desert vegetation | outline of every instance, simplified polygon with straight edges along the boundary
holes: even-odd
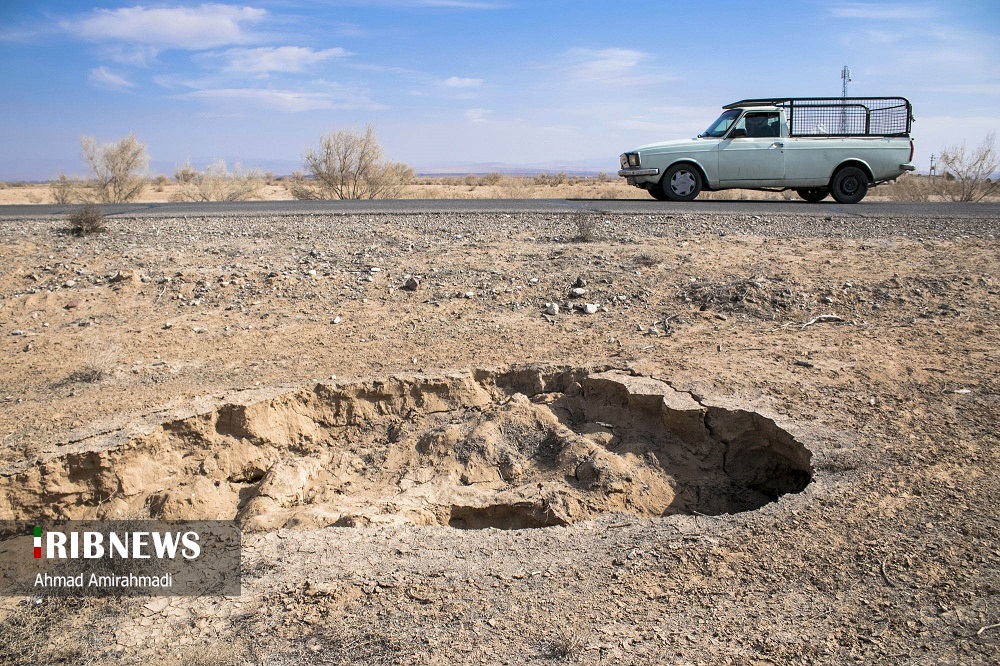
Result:
[[[170,198],[176,201],[245,201],[255,198],[265,183],[264,175],[261,171],[254,169],[244,170],[238,162],[230,172],[224,160],[217,160],[200,172],[193,168],[189,161],[175,170],[174,179],[179,185],[178,191]]]
[[[955,146],[949,146],[941,151],[940,161],[946,180],[954,183],[949,192],[953,201],[975,202],[983,200],[997,191],[998,178],[991,178],[1000,168],[1000,156],[997,152],[995,142],[996,134],[992,130],[974,150],[968,151],[965,143]]]
[[[290,189],[291,194],[297,199],[384,199],[397,198],[414,176],[413,169],[404,163],[386,161],[373,126],[369,124],[363,134],[348,130],[335,131],[322,136],[318,147],[307,149],[303,157],[310,178],[299,175],[293,179]]]
[[[86,185],[95,200],[105,203],[123,203],[137,199],[147,185],[146,172],[148,168],[149,160],[145,145],[138,141],[133,132],[116,142],[98,145],[94,138],[85,136],[81,138],[82,154],[91,172],[91,178]]]

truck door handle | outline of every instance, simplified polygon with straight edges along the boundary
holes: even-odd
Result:
[[[775,147],[783,148],[785,144],[784,143],[783,141],[776,141],[771,145]]]

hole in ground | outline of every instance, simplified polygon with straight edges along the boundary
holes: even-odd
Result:
[[[92,518],[235,519],[249,531],[283,527],[360,526],[379,523],[439,524],[464,529],[518,529],[570,524],[612,511],[651,516],[694,513],[713,515],[757,509],[787,493],[801,492],[811,480],[810,450],[761,414],[704,404],[658,380],[617,371],[594,372],[583,369],[517,368],[505,371],[483,370],[439,376],[407,376],[349,383],[325,384],[261,401],[225,404],[208,413],[162,424],[151,434],[108,446],[85,442],[0,479],[0,518]]]

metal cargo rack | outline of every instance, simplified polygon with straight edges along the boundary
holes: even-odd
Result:
[[[728,109],[752,106],[775,106],[785,110],[789,126],[790,136],[807,137],[886,137],[909,136],[912,120],[912,106],[905,97],[879,97],[871,98],[849,97],[832,98],[768,98],[743,100],[726,105],[723,109]]]

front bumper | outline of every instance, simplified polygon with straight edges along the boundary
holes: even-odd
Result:
[[[911,163],[904,163],[899,165],[899,168],[904,171],[915,171],[917,166]]]
[[[624,168],[618,171],[618,175],[622,177],[652,176],[659,174],[659,168]]]

